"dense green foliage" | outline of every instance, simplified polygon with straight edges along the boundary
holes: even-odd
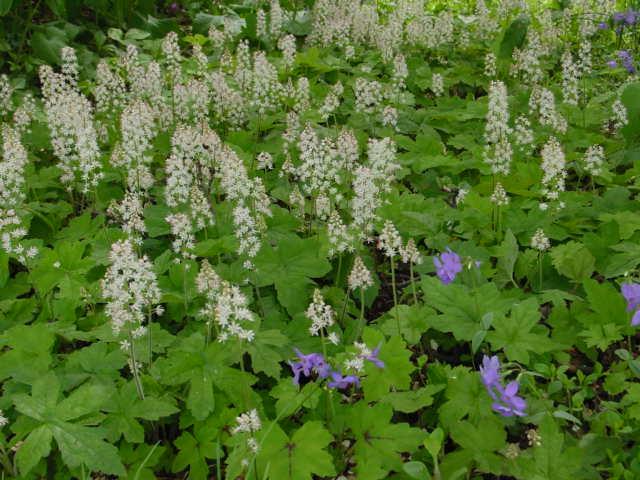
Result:
[[[525,8],[518,2],[457,3],[320,1],[314,3],[245,2],[241,5],[159,4],[155,2],[69,1],[24,2],[0,0],[6,77],[0,77],[0,427],[0,464],[5,478],[204,478],[294,480],[329,479],[640,479],[640,334],[635,321],[640,298],[636,291],[640,261],[640,83],[635,75],[638,14],[620,19],[615,1],[579,1]],[[490,379],[488,360],[496,354],[504,378]]]

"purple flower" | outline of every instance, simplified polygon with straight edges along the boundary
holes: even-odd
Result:
[[[328,382],[328,388],[347,389],[350,385],[359,386],[360,382],[359,378],[355,375],[349,375],[343,376],[341,373],[333,371],[331,374],[332,380]]]
[[[443,284],[448,284],[453,281],[458,273],[462,270],[462,266],[460,256],[453,252],[447,247],[447,252],[443,253],[438,257],[434,257],[433,261],[437,271],[437,275]]]
[[[621,50],[617,52],[620,59],[624,68],[631,74],[635,73],[636,70],[634,64],[633,58],[630,53],[626,50]]]
[[[503,389],[501,389],[500,396],[500,400],[492,404],[493,410],[506,417],[515,416],[525,416],[526,402],[523,398],[517,396],[519,385],[517,381],[512,381]]]
[[[364,356],[363,358],[371,362],[379,368],[384,368],[385,366],[384,362],[379,359],[378,356],[380,349],[380,345],[378,345],[368,356]]]
[[[640,284],[630,283],[624,283],[621,287],[621,292],[623,296],[627,302],[627,311],[631,311],[636,310],[632,318],[631,323],[632,326],[640,326]]]
[[[523,398],[517,396],[519,385],[517,381],[512,381],[506,387],[502,387],[500,375],[500,363],[497,356],[489,357],[485,355],[480,370],[482,381],[488,393],[494,401],[492,405],[492,409],[503,416],[507,417],[514,416],[525,416],[526,402]]]
[[[498,357],[496,356],[489,357],[485,355],[483,358],[483,363],[480,369],[481,377],[484,384],[492,398],[497,399],[494,391],[500,384],[500,365]]]
[[[614,22],[622,22],[625,18],[625,13],[623,12],[616,12],[613,14],[613,18]]]
[[[607,65],[611,68],[617,68],[617,62],[615,60],[611,60],[607,62]]]
[[[608,24],[605,22],[601,22],[598,24],[598,28],[601,30],[605,30],[608,29]]]
[[[638,12],[634,11],[630,8],[624,15],[624,19],[627,24],[632,25],[636,23],[637,17]]]
[[[330,367],[321,354],[313,353],[306,355],[301,353],[298,349],[294,349],[297,357],[299,358],[299,362],[289,362],[294,375],[293,382],[298,386],[301,372],[305,377],[309,377],[313,373],[317,374],[320,378],[325,378],[329,376],[330,372]]]

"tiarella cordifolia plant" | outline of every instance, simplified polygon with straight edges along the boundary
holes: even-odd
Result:
[[[42,2],[0,2],[0,47],[25,41],[1,60],[0,103],[0,381],[0,468],[5,478],[85,477],[297,480],[411,478],[640,478],[634,445],[640,441],[638,370],[640,204],[636,159],[640,137],[637,28],[638,13],[609,0],[561,2],[332,1],[282,2],[271,0],[247,7],[218,1],[152,6],[130,1],[129,31],[118,25],[103,33],[97,30],[125,11],[102,11],[89,26],[91,10]],[[36,27],[13,31],[23,15]]]

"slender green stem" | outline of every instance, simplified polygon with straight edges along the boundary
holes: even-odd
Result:
[[[356,336],[356,340],[360,340],[365,324],[365,320],[364,316],[365,308],[365,301],[364,288],[360,287],[360,314],[358,330]]]
[[[128,338],[129,340],[129,348],[131,367],[138,395],[141,400],[144,400],[145,397],[143,387],[140,379],[136,357],[134,341],[133,336],[131,330],[129,330]]]
[[[247,478],[251,477],[252,470],[256,469],[255,464],[257,453],[261,450],[264,440],[268,438],[274,427],[284,415],[289,413],[289,407],[294,404],[294,403],[301,392],[300,390],[296,395],[280,412],[266,430],[264,435],[259,443],[257,452],[253,454],[253,457],[250,462],[246,477]],[[319,383],[314,383],[316,388],[312,388],[301,400],[296,403],[296,409],[306,401],[316,392],[319,387]]]
[[[148,342],[148,358],[149,368],[151,368],[152,364],[153,353],[152,346],[153,348],[151,327],[152,315],[151,307],[149,305],[148,314],[147,330]]]
[[[418,302],[416,289],[414,275],[413,266],[413,262],[411,261],[409,262],[410,274],[410,279],[412,290],[413,297],[414,301],[414,303],[416,306]]]
[[[539,287],[539,291],[542,291],[542,252],[538,252],[538,275]]]
[[[243,380],[243,386],[244,408],[245,411],[249,409],[249,391],[250,387],[247,382]],[[244,352],[242,349],[242,340],[238,340],[241,348],[240,355],[240,365],[242,373],[246,373],[244,361]]]
[[[398,309],[397,292],[396,286],[395,269],[395,265],[393,257],[390,257],[390,261],[392,281],[392,286],[394,305],[394,311],[397,325],[398,335],[401,336],[400,322],[399,317]]]

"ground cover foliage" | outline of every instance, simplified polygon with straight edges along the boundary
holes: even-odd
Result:
[[[168,5],[180,18],[158,20],[145,11],[148,29],[126,27],[123,13],[90,49],[75,35],[62,34],[32,48],[39,52],[11,76],[1,76],[0,249],[0,457],[4,478],[381,479],[640,479],[640,334],[638,159],[640,152],[640,90],[635,61],[638,15],[632,6],[604,0],[546,4],[515,1],[458,3],[319,1],[306,4],[272,1],[230,5]],[[19,15],[15,2],[0,2],[0,15]],[[64,13],[81,4],[44,2]],[[36,28],[73,31],[68,22]]]

